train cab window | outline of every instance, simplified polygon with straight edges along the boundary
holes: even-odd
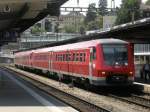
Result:
[[[104,61],[105,64],[110,66],[119,65],[124,65],[128,64],[128,52],[127,48],[125,44],[121,44],[115,45],[111,44],[109,45],[105,44],[101,47],[103,47],[103,51]]]

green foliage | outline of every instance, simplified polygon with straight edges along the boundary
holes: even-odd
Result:
[[[102,16],[99,16],[96,10],[95,4],[93,3],[89,5],[88,11],[84,20],[84,24],[85,28],[83,29],[90,30],[96,30],[101,28],[103,23],[102,22]]]
[[[76,30],[75,26],[71,25],[68,25],[64,27],[64,32],[69,33],[75,33],[76,31]]]
[[[103,16],[107,14],[108,10],[107,12],[107,0],[99,0],[99,14]]]
[[[83,34],[81,35],[85,34],[85,27],[84,26],[80,26],[79,32],[81,33],[79,34]]]
[[[136,20],[140,18],[140,10],[139,12],[141,2],[139,1],[141,0],[122,0],[122,4],[120,9],[118,9],[117,14],[116,24],[118,25],[119,24],[128,23],[126,22],[131,22],[134,15],[134,20]]]
[[[146,5],[150,5],[150,0],[148,0],[146,3]]]
[[[95,20],[97,16],[96,8],[96,4],[92,3],[93,4],[89,4],[88,11],[85,18],[84,23],[87,24],[87,23]]]
[[[46,31],[40,27],[36,25],[31,29],[31,33],[34,34],[40,34]]]
[[[90,22],[89,22],[87,26],[87,30],[95,30],[99,29],[99,25],[98,25],[97,21],[92,21]]]
[[[97,20],[96,20],[99,27],[100,28],[104,27],[103,26],[103,16],[99,15],[98,14]]]
[[[86,30],[95,30],[99,29],[103,27],[103,20],[102,16],[98,16],[95,20],[88,23],[86,28],[88,29]]]

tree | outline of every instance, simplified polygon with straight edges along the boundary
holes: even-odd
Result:
[[[89,4],[88,10],[86,16],[84,20],[85,25],[86,24],[90,22],[95,20],[97,16],[96,8],[96,4],[92,3],[93,4]]]
[[[148,0],[146,3],[146,5],[150,5],[150,0]]]
[[[87,30],[95,30],[99,29],[99,26],[97,21],[93,21],[89,22],[87,26]]]
[[[97,30],[101,28],[102,28],[103,22],[102,24],[103,20],[102,22],[103,19],[102,16],[98,14],[96,7],[97,6],[93,3],[89,5],[88,10],[86,16],[84,20],[84,25],[86,30]]]
[[[84,26],[80,26],[80,27],[79,31],[81,35],[84,35],[85,34],[85,30]]]
[[[117,14],[116,24],[118,25],[119,24],[128,23],[126,22],[131,22],[132,20],[136,20],[140,18],[140,13],[139,9],[140,9],[141,0],[122,0],[122,3],[121,8],[118,9]]]
[[[76,33],[76,28],[72,25],[66,25],[64,28],[64,32],[69,33]]]
[[[40,34],[45,32],[45,30],[37,25],[36,25],[31,29],[31,33],[34,34]]]
[[[99,0],[99,6],[98,4],[99,8],[99,14],[102,16],[106,15],[108,11],[107,10],[107,0]]]

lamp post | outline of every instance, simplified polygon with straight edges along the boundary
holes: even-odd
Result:
[[[57,21],[55,29],[56,31],[56,41],[60,40],[58,39],[59,29],[59,23]]]
[[[135,12],[136,8],[134,6],[131,10],[131,18],[132,24],[134,24],[135,16]]]

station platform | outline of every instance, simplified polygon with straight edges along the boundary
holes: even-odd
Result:
[[[150,81],[149,76],[147,80],[145,80],[143,76],[143,78],[141,78],[140,74],[136,74],[135,77],[134,86],[135,84],[138,88],[142,88],[140,89],[146,93],[150,93]]]
[[[135,82],[146,84],[150,84],[150,77],[148,76],[147,75],[147,79],[146,81],[143,75],[143,78],[141,78],[140,71],[139,67],[138,70],[136,67],[135,78]]]
[[[147,75],[147,80],[145,80],[144,75],[144,73],[142,79],[141,77],[141,72],[140,74],[141,68],[141,66],[136,66],[135,69],[135,82],[141,83],[144,84],[150,84],[150,77],[148,76]]]
[[[39,90],[25,81],[18,77],[7,72],[2,69],[0,69],[0,112],[77,112],[76,110],[69,106],[63,103],[48,95]]]
[[[144,78],[139,77],[135,77],[135,82],[146,84],[150,84],[150,80],[149,77],[146,81]]]

